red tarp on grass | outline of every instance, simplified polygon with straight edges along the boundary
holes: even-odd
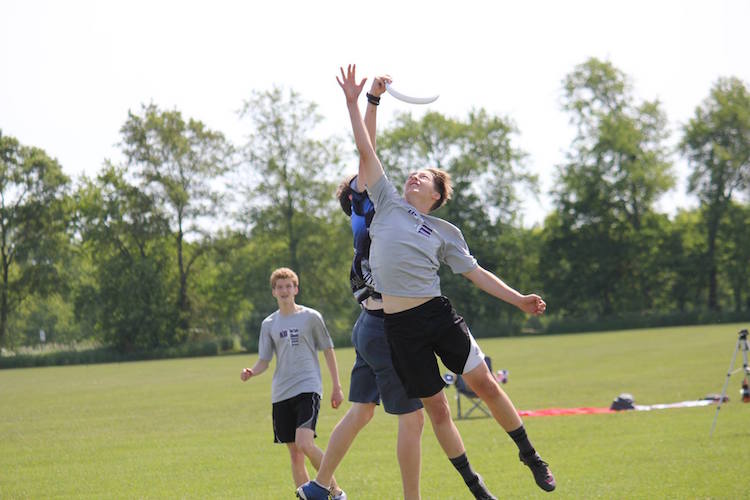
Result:
[[[705,406],[718,403],[717,401],[709,400],[699,400],[695,401],[685,401],[676,403],[649,405],[635,405],[632,410],[613,410],[607,407],[591,407],[569,408],[550,408],[535,410],[522,410],[518,412],[520,416],[526,416],[530,417],[539,416],[549,416],[570,415],[591,414],[614,413],[625,411],[648,411],[658,409],[679,408]]]
[[[589,414],[612,413],[616,412],[606,407],[582,407],[580,408],[550,408],[535,410],[522,410],[518,412],[520,416],[527,416],[531,417],[536,416],[547,416],[570,415]]]

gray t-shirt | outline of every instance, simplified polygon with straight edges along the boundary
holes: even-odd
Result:
[[[276,366],[272,381],[271,399],[273,403],[285,400],[302,393],[313,392],[322,396],[322,381],[317,351],[332,348],[333,343],[322,317],[318,311],[298,304],[299,310],[291,315],[283,316],[278,309],[262,322],[259,340],[259,358],[270,362],[275,352],[277,359]]]
[[[441,295],[438,271],[441,263],[446,263],[456,275],[473,270],[477,265],[477,261],[471,254],[460,230],[448,222],[433,216],[422,214],[399,195],[392,183],[384,175],[372,186],[368,186],[368,192],[375,207],[375,215],[370,226],[371,247],[370,252],[370,262],[377,292],[404,297],[435,297]]]

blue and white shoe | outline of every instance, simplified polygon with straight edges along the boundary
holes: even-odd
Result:
[[[315,481],[309,481],[296,489],[296,497],[303,500],[330,500],[330,491]],[[342,500],[346,499],[345,493]],[[335,498],[341,498],[340,496]]]

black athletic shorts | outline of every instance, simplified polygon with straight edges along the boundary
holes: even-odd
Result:
[[[295,442],[296,428],[306,428],[311,429],[315,433],[316,425],[320,407],[320,395],[316,393],[302,393],[293,397],[273,404],[272,407],[274,438],[274,443],[291,443]],[[316,433],[313,437],[317,437]]]
[[[457,314],[447,298],[437,297],[417,307],[393,314],[385,314],[384,325],[394,367],[404,385],[408,396],[421,398],[433,396],[442,390],[445,386],[435,354],[439,356],[446,367],[455,373],[460,374],[471,370],[481,362],[484,356],[472,336],[463,318]]]

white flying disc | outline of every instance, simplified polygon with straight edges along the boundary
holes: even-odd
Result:
[[[414,97],[402,94],[394,89],[390,83],[386,83],[386,91],[395,98],[404,102],[412,104],[428,104],[433,102],[438,99],[439,95],[436,95],[428,97]]]

